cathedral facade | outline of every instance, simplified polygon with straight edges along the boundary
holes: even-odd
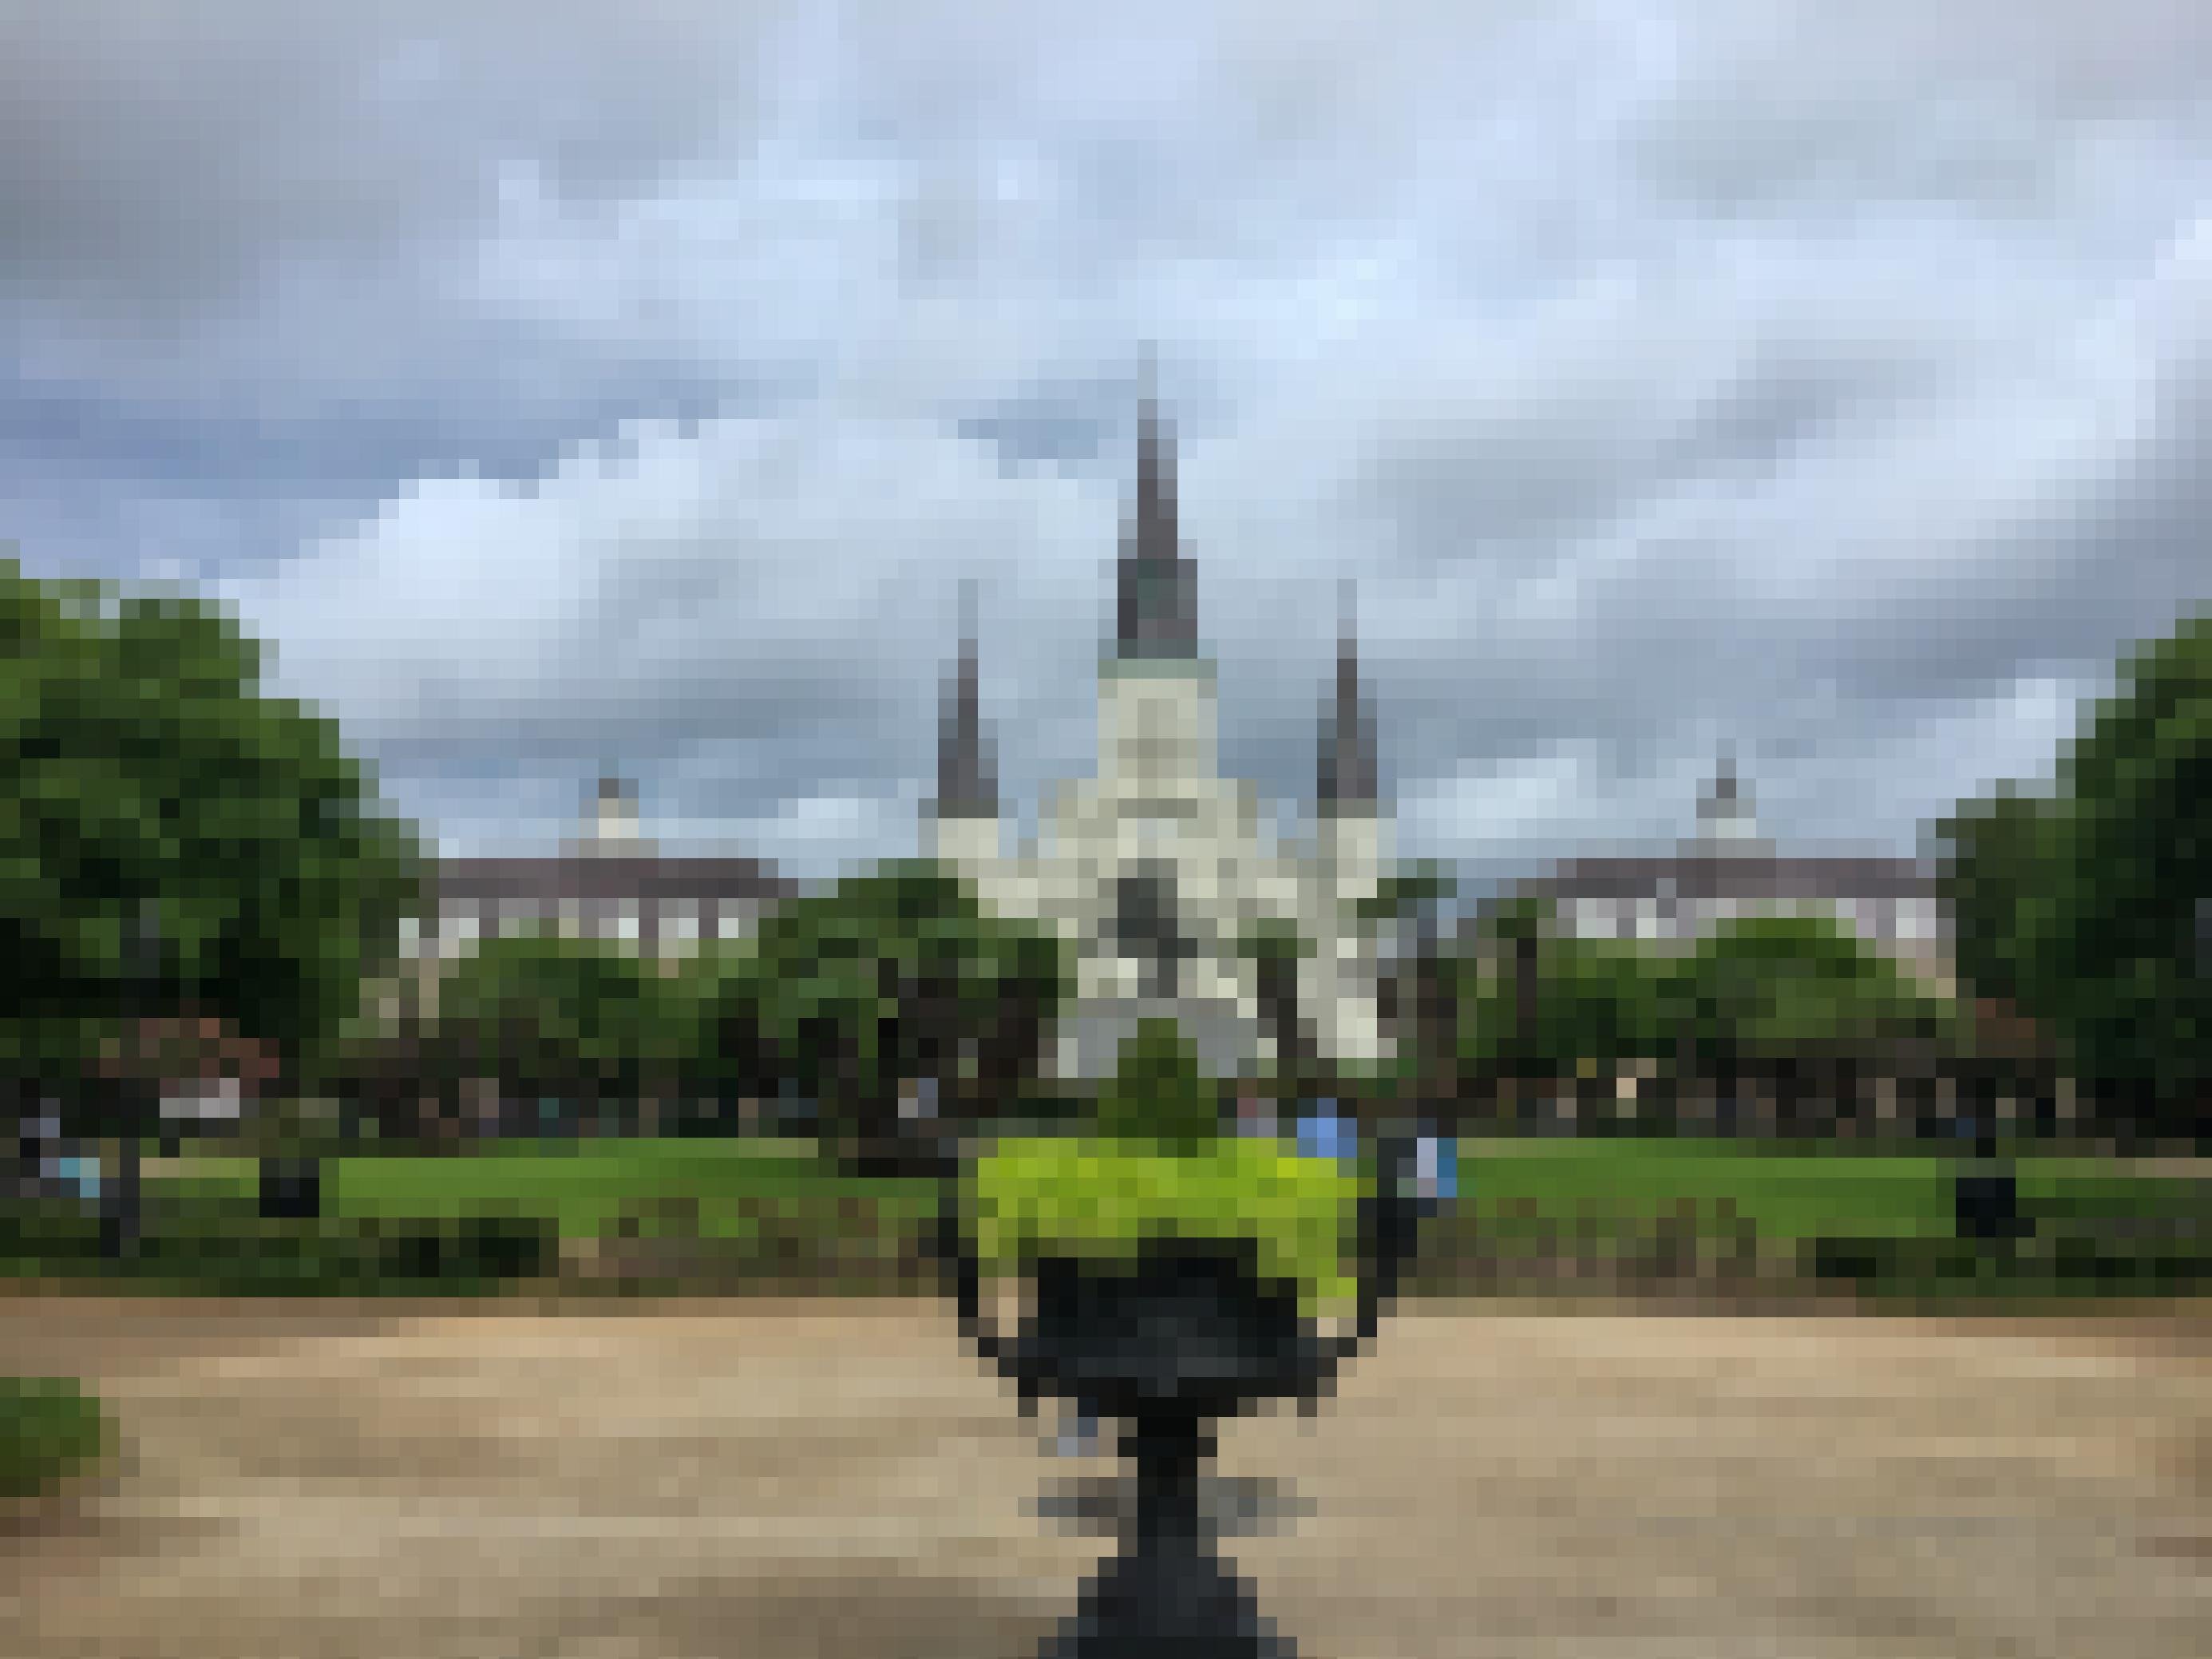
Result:
[[[1215,1075],[1247,1075],[1277,1061],[1246,941],[1268,924],[1293,929],[1304,947],[1297,969],[1297,1006],[1306,1047],[1326,1060],[1357,1068],[1382,1064],[1389,1051],[1378,1019],[1376,925],[1358,915],[1385,873],[1387,826],[1378,805],[1375,743],[1349,625],[1340,636],[1334,688],[1321,724],[1315,807],[1309,831],[1287,843],[1263,838],[1259,799],[1251,785],[1218,775],[1215,665],[1200,649],[1194,565],[1180,544],[1171,452],[1150,394],[1140,406],[1135,497],[1116,562],[1115,634],[1099,665],[1097,775],[1057,786],[1041,804],[1036,839],[1015,849],[985,751],[972,629],[963,640],[940,725],[938,790],[927,812],[927,850],[968,879],[988,911],[1048,924],[1074,946],[1078,983],[1048,1063],[1063,1079],[1093,1079],[1111,1073],[1122,1040],[1146,1018],[1173,1018]]]

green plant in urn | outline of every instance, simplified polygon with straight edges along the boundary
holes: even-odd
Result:
[[[1357,1283],[1346,1273],[1358,1200],[1367,1184],[1334,1159],[1307,1157],[1273,1140],[1224,1136],[1221,1094],[1172,1020],[1141,1024],[1122,1048],[1116,1073],[1099,1091],[1094,1134],[1002,1140],[975,1159],[963,1205],[980,1261],[1002,1272],[1018,1272],[1045,1256],[1132,1262],[1148,1242],[1167,1239],[1249,1244],[1262,1278],[1296,1286],[1302,1311],[1310,1316],[1344,1311],[1356,1297]]]

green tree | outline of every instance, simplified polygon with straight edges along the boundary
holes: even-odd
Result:
[[[1117,1054],[1115,1073],[1100,1086],[1096,1118],[1099,1133],[1109,1137],[1156,1143],[1169,1151],[1187,1154],[1221,1138],[1224,1091],[1205,1074],[1198,1051],[1173,1019],[1146,1019],[1125,1039]]]
[[[81,1125],[120,1137],[124,1193],[133,1194],[137,1136],[149,1128],[159,1078],[99,1075],[98,1055],[124,1050],[126,1030],[191,1008],[276,1046],[292,1069],[312,1069],[360,1005],[364,975],[396,957],[400,919],[418,910],[426,863],[414,832],[381,807],[368,769],[344,750],[336,724],[264,689],[264,651],[217,605],[190,598],[122,593],[105,584],[34,580],[11,559],[0,567],[0,1070],[18,1080],[18,1100],[40,1092],[64,1100]],[[135,1236],[137,1217],[117,1216],[118,1235]]]
[[[684,1060],[680,1071],[687,1092],[726,1104],[740,1097],[757,1101],[775,1092],[778,1079],[769,1044],[766,1013],[769,987],[751,940],[723,942],[703,949],[684,964],[680,981],[686,1000],[684,1017],[689,1021]]]
[[[2053,880],[2064,872],[2061,804],[2007,781],[1985,798],[1961,802],[1952,817],[1941,821],[1939,834],[1946,852],[1940,880],[1945,906],[1952,920],[1958,970],[1984,995],[2018,1000],[2027,988],[2039,952],[2033,942],[2055,920]]]
[[[1589,1065],[1608,1073],[1627,1060],[1668,1058],[1688,1009],[1679,965],[1671,957],[1629,942],[1577,939],[1548,928],[1540,914],[1525,910],[1505,917],[1498,962],[1470,965],[1462,979],[1454,1027],[1460,1064],[1476,1077],[1556,1078],[1576,1073]]]
[[[1582,939],[1559,932],[1541,907],[1522,903],[1492,918],[1488,959],[1475,958],[1457,978],[1452,1026],[1461,1073],[1468,1078],[1612,1076],[1624,1065],[1647,1060],[1672,1068],[1678,1081],[1708,1075],[1729,1085],[1757,1074],[1808,1095],[1847,1085],[1852,1071],[1907,1036],[1934,1036],[1956,1028],[1947,1008],[1851,932],[1825,918],[1751,917],[1722,924],[1681,954],[1631,941]]]
[[[1359,907],[1360,919],[1394,938],[1394,963],[1383,988],[1387,1015],[1396,1030],[1395,1057],[1389,1069],[1396,1093],[1413,1096],[1432,1104],[1456,1098],[1458,1084],[1453,1072],[1449,1012],[1456,989],[1456,963],[1440,946],[1438,936],[1442,908],[1458,891],[1455,879],[1435,860],[1415,860],[1398,868],[1379,883],[1376,895]]]
[[[1072,953],[1050,930],[988,915],[965,881],[929,861],[896,862],[845,879],[831,891],[793,901],[764,919],[756,942],[760,1024],[772,1073],[820,1100],[826,1133],[848,1163],[888,1168],[904,1163],[908,1140],[897,1114],[901,1085],[927,1077],[939,1082],[941,1110],[972,1115],[1008,1104],[1035,1070],[1045,1030],[1073,987]]]
[[[1825,915],[1747,916],[1723,924],[1701,939],[1680,962],[1667,1003],[1682,1021],[1701,1067],[1729,1085],[1757,1077],[1773,1085],[1793,1112],[1814,1093],[1831,1100],[1847,1086],[1851,1071],[1910,1040],[1956,1042],[1965,1027],[1959,1012],[1842,923]]]
[[[1314,945],[1299,934],[1295,924],[1277,917],[1259,920],[1237,942],[1237,953],[1253,965],[1255,995],[1263,1024],[1273,1045],[1277,1086],[1289,1097],[1295,1097],[1315,1062],[1314,1044],[1307,1038],[1306,1015],[1298,988],[1299,963],[1314,955]]]
[[[1539,1020],[1544,1000],[1545,963],[1555,959],[1561,933],[1553,902],[1540,895],[1522,894],[1504,899],[1486,909],[1477,928],[1476,969],[1453,1012],[1451,1027],[1462,1071],[1484,1095],[1497,1093],[1507,1079],[1524,1081],[1558,1074],[1558,1056],[1551,1052]]]
[[[698,1018],[687,988],[662,973],[652,960],[608,942],[532,931],[495,938],[454,964],[441,989],[434,1043],[441,1070],[449,1075],[493,1078],[508,1092],[526,1097],[552,1097],[594,1109],[612,1102],[626,1111],[642,1097],[669,1097],[694,1057]]]
[[[2120,664],[2115,693],[2089,708],[2049,790],[1999,789],[1990,799],[1967,802],[1939,825],[1944,884],[1956,917],[1960,973],[1985,994],[2005,997],[2051,1033],[2069,1070],[2127,1115],[2165,1128],[2202,1136],[2208,1128],[2206,1091],[2212,1086],[2212,969],[2203,940],[2212,880],[2212,615],[2197,615],[2167,637],[2142,646]]]

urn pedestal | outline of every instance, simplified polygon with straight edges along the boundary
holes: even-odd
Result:
[[[1292,1644],[1276,1632],[1217,1545],[1201,1504],[1201,1474],[1215,1448],[1215,1424],[1269,1401],[1293,1400],[1310,1411],[1341,1366],[1372,1336],[1411,1255],[1418,1219],[1401,1148],[1386,1150],[1378,1192],[1360,1200],[1358,1296],[1349,1330],[1330,1333],[1301,1314],[1296,1286],[1263,1278],[1249,1243],[1177,1237],[1150,1242],[1126,1262],[1048,1256],[1032,1266],[1030,1309],[1011,1334],[987,1327],[981,1312],[981,1272],[959,1209],[957,1183],[949,1183],[937,1231],[938,1252],[951,1274],[963,1333],[1030,1402],[1048,1395],[1123,1425],[1118,1449],[1133,1468],[1134,1493],[1117,1551],[1085,1586],[1075,1612],[1042,1650],[1047,1659],[1296,1659]]]

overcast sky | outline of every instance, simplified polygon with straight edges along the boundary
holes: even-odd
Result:
[[[441,0],[78,0],[0,7],[0,526],[30,570],[193,582],[273,642],[280,684],[332,712],[394,799],[453,852],[542,850],[567,831],[602,769],[636,778],[645,820],[674,847],[757,852],[807,876],[913,847],[962,576],[979,578],[983,697],[1014,804],[1094,763],[1093,689],[1146,342],[1176,428],[1202,633],[1220,665],[1225,765],[1294,806],[1308,804],[1339,577],[1357,577],[1365,662],[1405,844],[1487,873],[1684,834],[1718,744],[1735,745],[1765,828],[1787,844],[1913,853],[1925,819],[1995,779],[2043,774],[2118,653],[2206,603],[2212,447],[2212,9],[2201,0],[1252,3]]]

